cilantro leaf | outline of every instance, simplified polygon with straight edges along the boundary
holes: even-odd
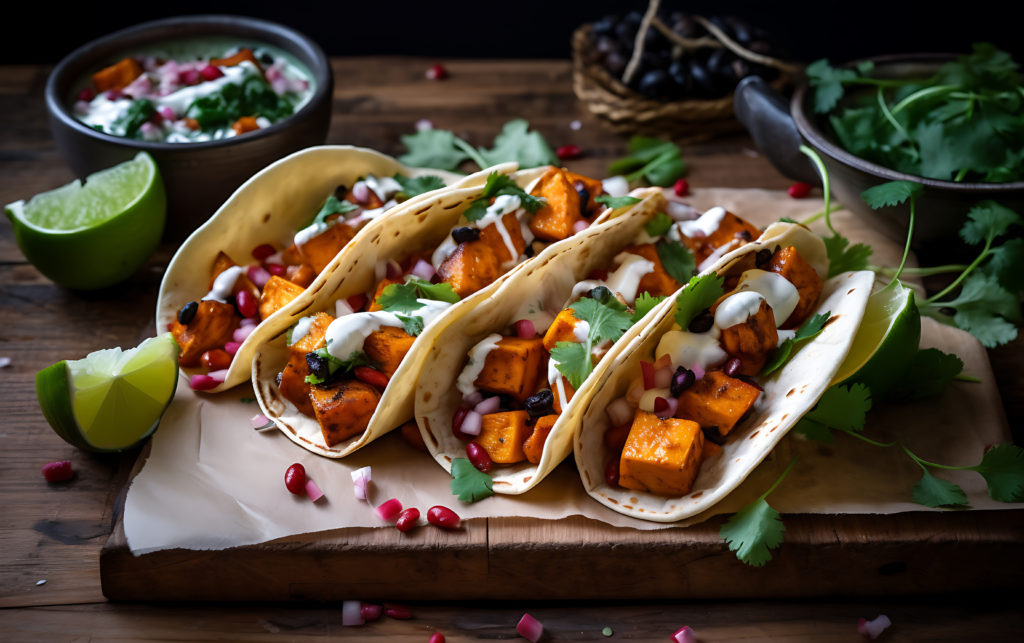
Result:
[[[1008,443],[991,447],[984,455],[981,464],[968,468],[979,473],[985,478],[988,485],[989,495],[995,500],[1002,502],[1024,502],[1024,449]]]
[[[473,503],[493,495],[493,482],[490,476],[480,471],[466,458],[454,458],[451,467],[452,479],[450,486],[452,492],[461,502]]]
[[[817,421],[809,419],[805,416],[794,425],[793,430],[808,439],[829,443],[833,441],[833,434],[829,427]]]
[[[772,353],[761,372],[761,376],[766,376],[785,364],[797,344],[815,337],[822,332],[831,315],[830,311],[825,313],[812,316],[801,325],[792,338],[787,339],[778,347]]]
[[[469,155],[456,145],[454,133],[446,130],[430,129],[401,137],[402,143],[408,148],[409,152],[401,156],[397,160],[408,166],[432,168],[455,171],[462,162],[469,159]]]
[[[651,185],[670,186],[686,172],[686,165],[679,147],[670,141],[664,141],[655,138],[636,136],[629,140],[629,155],[610,164],[609,175],[618,175],[630,172],[626,177],[628,181],[634,181],[644,177]]]
[[[1006,241],[999,246],[991,249],[986,263],[982,266],[982,270],[987,274],[996,278],[1003,287],[1012,292],[1019,294],[1024,292],[1024,239],[1014,238]]]
[[[676,322],[682,329],[686,329],[694,317],[702,311],[709,308],[724,292],[724,278],[716,274],[708,274],[706,275],[692,277],[681,292],[676,296],[676,307],[675,318]]]
[[[316,385],[321,384],[331,379],[340,372],[342,374],[347,373],[359,366],[372,366],[373,364],[363,351],[353,351],[346,360],[340,359],[329,353],[326,346],[311,352],[328,363],[328,376],[324,378],[313,373],[308,374],[304,379],[305,383]]]
[[[913,400],[940,395],[954,378],[963,370],[963,362],[955,354],[948,354],[934,348],[929,348],[918,351],[892,390],[886,393],[886,399],[901,400]]]
[[[656,251],[664,269],[672,278],[680,284],[687,282],[696,271],[696,262],[693,253],[679,242],[668,239],[663,239],[656,246]]]
[[[923,184],[908,181],[898,180],[877,185],[862,192],[861,197],[873,210],[888,206],[895,206],[901,204],[910,199],[919,197],[923,191]]]
[[[413,312],[423,307],[423,303],[417,301],[417,289],[415,284],[403,284],[393,283],[385,287],[376,301],[377,305],[383,310],[390,312]]]
[[[446,282],[440,282],[436,284],[421,278],[415,276],[408,279],[406,283],[415,287],[419,297],[439,301],[443,301],[451,303],[457,303],[461,298],[454,290],[450,283]]]
[[[617,341],[632,324],[630,317],[623,309],[618,300],[613,298],[607,303],[602,303],[589,297],[583,297],[575,302],[570,306],[576,319],[586,321],[589,325],[588,339],[591,346],[606,340]],[[613,300],[614,305],[610,304]]]
[[[843,82],[855,79],[859,76],[858,71],[847,69],[839,69],[832,67],[826,59],[821,59],[807,66],[805,70],[810,86],[815,88],[814,108],[816,113],[826,113],[833,109],[845,93]]]
[[[738,558],[746,564],[755,567],[762,567],[772,559],[770,550],[778,547],[783,541],[785,529],[780,514],[767,503],[762,497],[735,513],[721,528],[719,534],[728,544],[730,550],[735,551]]]
[[[870,390],[862,384],[857,383],[850,386],[833,386],[824,393],[814,408],[810,411],[799,421],[797,428],[806,421],[811,421],[832,429],[860,432],[863,428],[867,411],[871,408]],[[808,427],[809,431],[814,431],[815,427]]]
[[[666,214],[660,212],[655,214],[653,218],[645,224],[645,230],[648,235],[652,237],[659,237],[667,233],[671,228],[675,221]]]
[[[955,309],[954,322],[958,327],[971,333],[986,347],[991,348],[1011,341],[1017,337],[1017,329],[1011,321],[1019,321],[1021,317],[1019,300],[1016,296],[1003,288],[994,277],[976,271],[967,277],[959,294],[954,300],[936,303],[932,305]]]
[[[1006,233],[1011,225],[1022,225],[1021,217],[1013,211],[991,200],[986,200],[973,207],[968,213],[968,219],[960,230],[960,236],[969,244],[990,243],[997,237]]]
[[[966,493],[957,485],[934,476],[922,465],[923,476],[913,489],[912,498],[915,503],[930,507],[962,507],[967,505]]]
[[[490,166],[506,162],[517,162],[521,168],[527,168],[545,165],[556,165],[560,162],[552,149],[542,135],[535,131],[530,132],[528,120],[516,119],[506,123],[495,139],[493,149],[489,150],[478,148],[477,152]]]
[[[491,205],[491,199],[500,195],[510,195],[517,196],[520,200],[520,205],[530,213],[535,213],[546,204],[546,200],[540,197],[536,197],[529,194],[515,183],[513,179],[507,175],[492,172],[487,177],[484,189],[479,197],[474,200],[463,214],[468,221],[476,221],[485,216],[487,208]]]
[[[824,238],[829,264],[828,278],[844,272],[862,270],[867,268],[869,258],[873,251],[871,247],[860,242],[850,247],[850,241],[838,233],[833,236]]]
[[[407,334],[414,336],[421,334],[424,328],[424,323],[422,318],[417,316],[404,316],[396,313],[396,317],[402,322],[404,330]]]
[[[602,204],[609,208],[616,209],[626,207],[640,203],[642,199],[630,196],[614,197],[606,194],[602,194],[594,199],[594,201]]]
[[[312,225],[326,223],[326,218],[334,214],[341,214],[343,215],[358,209],[358,206],[346,200],[341,200],[332,195],[327,198],[325,203],[314,217]]]
[[[665,296],[651,296],[648,292],[643,292],[637,298],[634,304],[634,312],[631,317],[631,322],[634,324],[638,322],[666,298]]]
[[[555,360],[557,370],[568,379],[574,389],[578,389],[593,371],[593,363],[587,343],[582,343],[567,341],[559,341],[550,353],[550,359]]]
[[[779,222],[798,224],[799,222],[789,217],[779,217]]]
[[[445,181],[437,176],[431,175],[427,175],[416,177],[407,177],[397,173],[392,177],[398,182],[402,189],[401,193],[406,198],[410,198],[427,192],[445,187]]]

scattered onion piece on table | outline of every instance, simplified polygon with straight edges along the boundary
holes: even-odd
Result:
[[[540,639],[544,631],[543,625],[528,613],[525,613],[516,627],[516,632],[533,643],[535,643]]]
[[[365,621],[362,614],[362,605],[360,601],[347,600],[343,602],[342,613],[342,622],[344,626],[363,625]]]
[[[858,624],[858,632],[863,635],[868,637],[873,640],[882,634],[882,632],[892,624],[890,619],[883,614],[870,621],[860,617]]]
[[[351,476],[353,483],[353,489],[356,499],[361,500],[367,500],[367,492],[368,484],[372,481],[371,474],[371,467],[367,466],[351,472]]]
[[[677,643],[696,643],[696,637],[694,631],[688,626],[684,626],[673,634],[673,640]]]
[[[386,501],[377,507],[376,510],[381,519],[391,522],[395,520],[402,510],[402,503],[395,498],[393,498]]]
[[[312,479],[307,479],[305,485],[305,491],[313,503],[324,497],[324,493]]]

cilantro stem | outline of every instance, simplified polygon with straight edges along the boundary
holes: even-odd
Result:
[[[838,236],[838,234],[832,225],[829,215],[831,211],[830,202],[830,187],[829,176],[823,161],[816,151],[804,145],[800,145],[799,150],[808,157],[816,167],[818,172],[822,180],[824,207],[824,216],[826,225],[833,234]]]
[[[885,443],[873,440],[857,432],[846,429],[839,429],[844,433],[874,446],[884,448],[889,448],[897,445],[898,442]]]
[[[465,141],[456,136],[453,136],[453,140],[455,145],[469,156],[473,162],[478,165],[480,169],[483,169],[490,166],[479,153],[479,152]]]
[[[928,81],[924,79],[883,79],[862,77],[842,80],[843,84],[857,84],[878,86],[885,87],[900,87],[917,84],[923,84]]]
[[[976,468],[974,465],[960,466],[944,465],[927,461],[917,456],[904,445],[900,445],[903,450],[920,466],[923,468],[930,467],[948,470],[972,470]]]
[[[959,170],[957,174],[953,179],[954,182],[959,182],[963,180],[968,172],[968,168],[964,167]]]
[[[884,97],[884,88],[879,86],[876,94],[880,112],[881,112],[886,119],[903,137],[905,139],[909,140],[910,138],[907,132],[903,126],[890,111]]]
[[[981,383],[982,381],[981,379],[974,376],[968,375],[961,372],[954,376],[955,380],[973,383]]]
[[[967,268],[967,264],[949,264],[951,265],[928,267],[907,267],[902,269],[902,274],[910,276],[930,276],[940,274],[956,272],[961,272]],[[890,277],[897,273],[896,269],[890,267],[870,265],[867,268],[873,271]]]
[[[987,239],[984,247],[982,251],[978,256],[951,284],[941,291],[926,300],[925,305],[931,305],[955,289],[988,255],[992,243],[992,239]]]
[[[957,85],[938,85],[931,87],[925,88],[911,94],[903,99],[893,107],[891,111],[893,115],[901,111],[914,102],[928,98],[935,94],[939,94],[949,92],[959,88]]]
[[[916,193],[911,193],[909,207],[909,220],[908,229],[904,251],[901,261],[890,283],[885,286],[885,290],[894,287],[903,271],[909,254],[911,242],[914,231],[916,218],[915,215]]]
[[[761,495],[759,499],[762,500],[766,499],[779,485],[788,475],[800,459],[799,457],[795,457],[789,464],[783,472],[769,488],[766,492]]]
[[[827,214],[825,210],[822,210],[810,216],[803,221],[797,222],[801,225],[808,226],[813,223],[825,216]],[[830,212],[838,211],[841,207],[835,207],[831,208]]]

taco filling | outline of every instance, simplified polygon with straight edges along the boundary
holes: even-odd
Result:
[[[371,174],[356,181],[351,188],[340,186],[326,201],[309,225],[297,231],[290,243],[267,242],[254,247],[251,252],[253,261],[244,266],[238,265],[223,251],[219,251],[212,265],[207,294],[199,300],[184,304],[168,327],[181,349],[179,364],[183,367],[199,368],[206,373],[191,378],[192,389],[203,390],[214,388],[225,380],[226,373],[240,345],[258,325],[300,295],[329,264],[362,227],[401,202],[426,191],[443,187],[443,181],[437,177],[377,177]]]
[[[543,301],[526,303],[509,326],[484,338],[470,350],[455,384],[463,399],[451,419],[453,433],[466,442],[467,453],[483,449],[493,464],[539,463],[549,434],[573,397],[616,341],[667,297],[685,285],[700,264],[712,261],[761,234],[757,228],[721,208],[713,208],[695,220],[676,221],[662,213],[656,214],[607,267],[594,269],[585,279],[573,285],[568,299],[549,312]],[[479,465],[480,456],[470,459]]]
[[[438,247],[407,255],[402,261],[379,261],[374,289],[335,302],[334,316],[324,311],[301,319],[287,332],[288,362],[277,376],[278,391],[303,414],[317,420],[328,448],[365,432],[385,390],[417,338],[452,305],[489,286],[515,266],[532,256],[550,242],[562,240],[585,228],[604,208],[593,200],[603,192],[600,182],[552,167],[541,176],[529,194],[507,176],[491,173],[481,195],[472,201]]]

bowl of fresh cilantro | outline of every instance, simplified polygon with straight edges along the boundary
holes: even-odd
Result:
[[[737,113],[763,151],[783,173],[796,179],[819,181],[817,173],[797,149],[802,143],[816,150],[825,162],[833,191],[844,205],[889,230],[895,238],[905,238],[910,215],[905,203],[873,210],[861,197],[866,189],[891,181],[911,181],[925,186],[918,203],[913,243],[919,250],[933,244],[954,243],[968,212],[978,203],[991,200],[1017,212],[1024,212],[1024,86],[1018,64],[1006,53],[989,44],[977,44],[969,55],[917,54],[878,57],[836,66],[823,59],[806,67],[806,79],[796,90],[789,105],[754,79],[737,90]]]

